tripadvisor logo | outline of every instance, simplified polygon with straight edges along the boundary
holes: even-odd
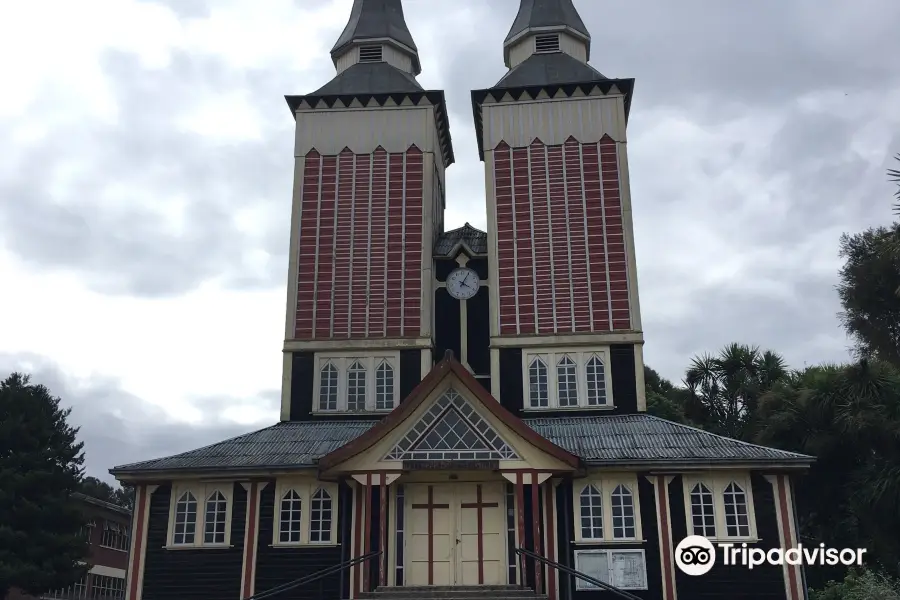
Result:
[[[776,548],[766,550],[759,548],[751,548],[744,542],[737,548],[734,543],[718,544],[722,551],[722,564],[729,566],[741,565],[751,569],[764,564],[777,565],[823,565],[834,566],[838,564],[860,566],[866,549],[846,549],[825,548],[824,544],[811,549],[800,544],[795,548],[786,549]],[[687,575],[696,576],[703,575],[709,572],[716,562],[716,550],[711,541],[704,537],[691,535],[685,538],[677,546],[675,552],[675,563]]]

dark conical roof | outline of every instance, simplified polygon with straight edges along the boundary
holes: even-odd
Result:
[[[349,21],[331,51],[333,55],[355,40],[388,38],[417,52],[417,48],[410,33],[405,21],[401,0],[354,0]]]
[[[546,54],[534,54],[512,69],[493,87],[498,88],[512,88],[583,83],[605,80],[609,79],[589,65],[567,54],[559,52]]]
[[[590,35],[581,18],[573,4],[573,0],[520,0],[520,5],[518,13],[504,43],[508,43],[523,32],[531,28],[562,26],[567,27],[582,35],[589,40]]]

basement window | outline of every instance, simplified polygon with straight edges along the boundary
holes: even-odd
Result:
[[[359,62],[364,63],[383,62],[383,46],[379,45],[368,45],[359,47]]]
[[[560,51],[560,38],[559,34],[547,34],[545,35],[539,35],[535,37],[535,53],[551,53]]]

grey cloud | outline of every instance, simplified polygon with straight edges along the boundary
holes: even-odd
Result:
[[[158,4],[165,6],[181,17],[186,18],[204,18],[209,16],[210,12],[210,3],[206,0],[137,0],[140,2]]]
[[[31,374],[32,383],[44,384],[54,396],[60,397],[63,406],[72,407],[69,424],[80,427],[79,439],[85,442],[86,474],[110,481],[108,469],[115,466],[183,452],[267,426],[278,421],[279,391],[264,390],[253,398],[242,399],[214,396],[192,399],[191,406],[203,412],[203,422],[195,425],[173,420],[160,408],[126,391],[113,379],[97,377],[77,381],[63,372],[49,359],[40,355],[0,353],[0,379],[15,371]],[[270,419],[255,426],[240,425],[222,416],[224,408],[250,405],[271,415]]]

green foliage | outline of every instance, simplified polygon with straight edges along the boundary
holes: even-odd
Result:
[[[131,510],[134,504],[134,497],[133,488],[127,488],[115,487],[105,482],[93,477],[86,477],[79,483],[79,491],[84,494]]]
[[[788,376],[788,371],[781,356],[772,351],[762,352],[756,347],[734,343],[724,348],[715,356],[707,354],[694,358],[686,373],[684,381],[689,392],[689,398],[685,405],[686,417],[708,431],[736,439],[748,439],[753,428],[753,419],[759,397],[770,389],[774,384]]]
[[[831,581],[821,590],[810,590],[810,600],[900,600],[900,581],[869,570],[861,571],[851,570],[842,582]]]
[[[843,309],[840,317],[844,330],[855,340],[857,356],[876,358],[900,366],[900,298],[896,295],[900,285],[900,253],[897,248],[900,237],[900,221],[887,228],[872,228],[854,235],[843,234],[840,243],[840,255],[847,260],[839,273],[838,291]]]
[[[895,192],[895,196],[898,201],[894,206],[895,212],[898,215],[900,215],[900,169],[888,169],[887,173],[890,179],[890,181],[898,184],[898,188]],[[900,161],[900,154],[895,156],[896,160]]]
[[[900,563],[900,514],[896,508],[900,503],[900,372],[889,364],[863,360],[854,365],[814,367],[792,374],[760,399],[757,418],[766,427],[760,428],[755,442],[816,456],[816,460],[796,490],[801,533],[805,543],[823,542],[832,547],[860,547],[868,549],[867,562],[876,562],[893,571]]]
[[[644,365],[645,393],[647,404],[647,413],[660,418],[675,422],[687,424],[687,420],[684,413],[684,405],[688,395],[687,391],[675,386],[650,367]]]
[[[0,383],[0,520],[0,598],[4,598],[9,589],[15,587],[33,595],[67,587],[84,577],[87,567],[78,563],[87,557],[88,544],[79,533],[85,521],[78,502],[71,497],[82,475],[83,445],[76,440],[78,430],[66,424],[71,409],[61,409],[59,398],[53,398],[45,386],[30,384],[28,377],[15,373]]]

